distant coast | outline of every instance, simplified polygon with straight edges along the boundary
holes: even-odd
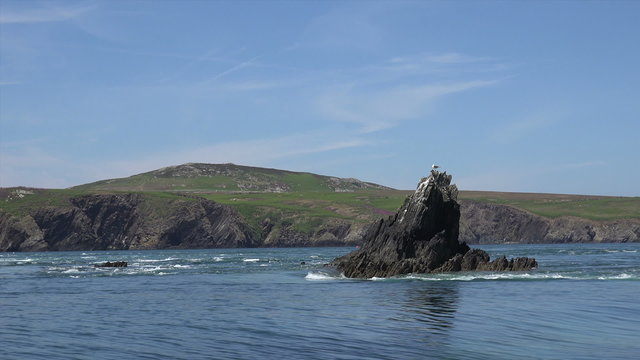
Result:
[[[410,192],[397,190],[355,179],[345,179],[314,174],[227,164],[186,164],[119,179],[106,180],[69,189],[47,189],[9,188],[0,189],[0,251],[36,251],[142,249],[355,246],[361,244],[363,234],[370,224],[395,212]],[[461,209],[460,240],[471,244],[518,243],[640,242],[640,198],[624,198],[589,196],[461,191],[459,196]]]

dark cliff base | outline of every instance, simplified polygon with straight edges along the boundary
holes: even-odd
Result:
[[[0,252],[41,251],[78,251],[101,250],[223,248],[260,247],[349,246],[360,244],[363,225],[357,226],[339,219],[326,221],[310,233],[297,231],[289,224],[273,223],[267,218],[260,224],[252,226],[231,207],[197,197],[171,195],[166,197],[135,193],[82,195],[69,198],[64,205],[38,207],[19,217],[0,210]]]
[[[34,213],[22,217],[12,216],[4,212],[0,212],[0,251],[49,251],[94,250],[158,249],[181,248],[238,247],[253,247],[259,245],[257,238],[241,217],[230,208],[205,200],[194,198],[186,198],[158,203],[141,194],[123,194],[119,195],[89,195],[70,198],[70,206],[55,206],[38,208]]]
[[[477,249],[471,250],[466,244],[458,241],[459,234],[460,208],[456,200],[458,192],[456,186],[450,184],[451,176],[434,170],[430,177],[422,179],[415,193],[408,197],[404,204],[395,215],[374,224],[366,231],[362,248],[335,260],[330,264],[349,277],[363,278],[384,277],[412,273],[425,273],[455,271],[487,270],[498,271],[529,270],[537,266],[535,259],[521,258],[510,260],[502,257],[491,262],[487,253]]]
[[[472,244],[517,243],[573,243],[596,242],[640,242],[640,219],[624,219],[612,221],[595,221],[582,218],[570,217],[546,218],[510,206],[494,204],[469,200],[460,201],[461,211],[460,240]]]

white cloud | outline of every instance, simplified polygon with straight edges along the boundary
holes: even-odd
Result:
[[[273,82],[248,81],[247,81],[245,82],[241,82],[226,84],[225,88],[232,91],[251,91],[271,89],[277,87],[278,85],[277,83]]]
[[[21,185],[35,187],[46,187],[51,188],[68,186],[68,175],[76,172],[76,169],[68,163],[44,150],[25,142],[21,144],[15,142],[11,143],[4,143],[0,151],[0,187],[4,187],[17,186]]]
[[[396,126],[401,121],[425,116],[429,113],[434,102],[442,97],[456,93],[478,88],[494,85],[496,81],[475,80],[477,81],[456,82],[439,84],[429,84],[413,86],[400,86],[388,89],[373,90],[353,88],[347,88],[340,90],[333,89],[318,98],[317,103],[320,111],[330,119],[340,121],[355,123],[361,126],[361,131],[365,133],[373,132]]]
[[[69,8],[57,7],[35,8],[17,10],[3,9],[0,13],[0,24],[20,24],[31,23],[54,22],[69,20],[80,16],[93,8],[92,5],[88,7],[83,7]]]
[[[492,140],[502,144],[506,144],[511,143],[531,134],[547,128],[560,121],[564,115],[559,110],[555,111],[548,111],[542,110],[526,116],[519,120],[507,122],[500,127],[495,129],[490,136]]]
[[[277,160],[289,159],[302,156],[370,145],[365,139],[344,137],[320,133],[307,133],[286,136],[278,138],[237,141],[197,147],[170,152],[156,153],[151,155],[123,160],[108,161],[103,163],[82,163],[49,154],[45,151],[34,147],[26,149],[15,147],[10,155],[5,146],[0,161],[0,186],[5,187],[13,186],[54,187],[58,188],[73,186],[88,182],[117,177],[123,177],[167,166],[192,162],[215,163],[226,163],[231,162],[244,165],[267,166]],[[13,154],[25,151],[19,155]]]
[[[259,55],[248,60],[238,63],[227,69],[223,71],[216,74],[210,78],[203,82],[207,83],[215,81],[230,74],[238,71],[244,68],[254,65],[255,61],[262,57],[262,55]]]
[[[594,161],[588,161],[573,163],[569,163],[560,165],[559,168],[572,169],[576,169],[594,167],[602,167],[607,165],[606,161],[596,160]]]
[[[453,53],[429,54],[424,54],[402,57],[395,57],[390,60],[391,63],[398,64],[424,64],[428,63],[443,64],[462,64],[494,61],[494,59],[489,57],[483,57],[473,56],[465,54],[451,52]]]

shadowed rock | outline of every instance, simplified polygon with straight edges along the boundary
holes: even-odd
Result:
[[[533,269],[537,265],[535,259],[523,258],[508,260],[504,257],[491,261],[488,254],[482,250],[469,248],[466,243],[458,243],[460,208],[457,201],[458,190],[456,186],[451,184],[451,176],[432,169],[431,176],[422,179],[414,193],[406,199],[404,204],[395,215],[372,224],[364,234],[362,248],[335,260],[331,264],[347,276],[360,278],[385,277],[410,273],[422,273],[483,270],[490,271],[516,271]]]
[[[127,267],[128,265],[128,263],[124,261],[120,261],[110,262],[108,261],[103,263],[97,264],[95,264],[94,267]]]

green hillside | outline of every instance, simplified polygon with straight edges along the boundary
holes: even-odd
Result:
[[[624,197],[577,195],[533,193],[515,193],[480,191],[461,191],[460,199],[472,200],[510,206],[528,211],[547,218],[555,218],[563,216],[569,216],[599,221],[623,219],[640,219],[640,197]]]
[[[400,207],[410,191],[395,190],[355,179],[344,179],[307,173],[225,164],[186,164],[165,168],[125,178],[106,180],[66,189],[49,190],[16,188],[0,189],[0,208],[12,214],[23,215],[43,206],[69,206],[69,197],[93,193],[143,192],[150,203],[162,207],[165,202],[179,198],[202,197],[231,206],[241,213],[253,228],[259,229],[265,221],[291,226],[300,231],[309,232],[321,225],[337,220],[361,223],[367,223],[391,214]],[[593,220],[640,219],[640,197],[616,197],[471,191],[460,191],[459,200],[470,200],[511,206],[545,217],[573,216]]]
[[[354,179],[347,179],[307,173],[265,168],[243,166],[232,164],[215,164],[189,163],[181,165],[168,167],[124,178],[104,180],[75,187],[72,189],[94,191],[99,190],[122,191],[169,191],[192,192],[261,192],[274,193],[316,191],[327,192],[348,192],[368,190],[378,190],[389,189],[383,186]]]

